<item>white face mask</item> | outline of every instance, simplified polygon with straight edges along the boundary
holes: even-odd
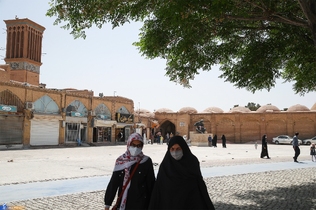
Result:
[[[170,153],[172,157],[176,160],[180,160],[183,156],[183,151],[182,150],[178,150],[176,151],[171,151]]]
[[[142,148],[140,148],[129,146],[129,151],[131,155],[131,156],[135,156],[139,155],[142,151]]]

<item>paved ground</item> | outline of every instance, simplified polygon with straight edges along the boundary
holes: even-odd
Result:
[[[256,150],[254,146],[249,144],[243,145],[230,144],[227,148],[191,147],[192,152],[200,159],[202,171],[213,170],[215,175],[221,169],[232,170],[235,166],[236,175],[229,175],[205,176],[205,181],[208,187],[209,193],[216,209],[312,209],[316,209],[316,163],[311,162],[308,146],[301,146],[301,155],[299,159],[302,163],[294,163],[292,157],[294,153],[290,145],[269,145],[269,152],[272,159],[259,159],[260,147]],[[87,147],[19,150],[4,150],[0,151],[0,199],[5,191],[1,191],[1,187],[19,186],[29,183],[51,183],[58,180],[73,180],[79,178],[86,178],[91,180],[95,177],[110,175],[112,171],[116,157],[126,150],[126,146],[104,146],[102,147]],[[32,199],[7,202],[8,206],[13,209],[103,209],[103,202],[104,190],[86,191],[68,194],[63,192],[57,187],[56,191],[60,192],[60,196],[41,197]],[[145,145],[144,153],[152,157],[153,162],[159,164],[166,150],[166,145]],[[249,168],[253,170],[258,172],[249,172]],[[282,169],[283,165],[288,167]]]

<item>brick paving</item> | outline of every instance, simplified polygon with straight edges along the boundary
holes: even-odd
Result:
[[[274,171],[228,176],[205,178],[209,193],[214,205],[217,210],[246,210],[269,209],[275,209],[316,210],[316,161],[315,167]],[[39,198],[29,200],[10,202],[6,203],[9,209],[31,210],[46,209],[58,209],[62,210],[83,209],[104,209],[103,200],[104,190],[100,191],[85,192],[74,194],[51,197]],[[271,154],[272,158],[271,160],[256,158],[238,158],[235,155],[236,160],[231,158],[221,159],[220,158],[213,162],[212,166],[225,166],[237,164],[243,164],[262,163],[268,161],[275,162],[290,161],[291,157],[281,156],[283,155],[273,157]],[[303,153],[298,160],[311,162],[310,157]],[[199,158],[202,167],[207,167],[207,160],[201,160],[205,158],[200,154]],[[224,153],[233,153],[233,150],[228,150]],[[289,150],[288,155],[293,154],[292,150]],[[309,148],[302,148],[303,151]]]

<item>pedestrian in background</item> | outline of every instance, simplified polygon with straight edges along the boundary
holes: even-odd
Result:
[[[197,209],[201,210],[204,209],[213,210],[214,208],[213,204],[209,196],[206,185],[201,174],[199,162],[195,155],[193,155],[183,137],[179,136],[174,136],[170,141],[165,155],[160,165],[157,176],[157,180],[155,184],[148,209]]]
[[[267,136],[265,133],[262,138],[262,147],[261,154],[261,158],[265,158],[263,157],[267,156],[267,159],[270,159],[268,152],[267,141]]]
[[[226,148],[226,138],[224,134],[223,134],[221,138],[222,142],[222,147],[225,148]]]
[[[153,165],[151,158],[143,154],[142,149],[144,144],[143,139],[141,135],[137,133],[134,133],[129,136],[127,143],[127,149],[125,153],[118,157],[115,163],[115,167],[105,193],[104,200],[105,206],[105,210],[108,210],[117,194],[119,198],[117,204],[117,209],[123,210],[126,209],[148,209],[150,198],[155,181],[155,177]]]
[[[312,161],[315,162],[316,160],[316,154],[315,147],[315,143],[312,143],[310,149],[310,154],[312,158]]]
[[[212,136],[210,134],[208,137],[208,146],[212,146],[213,144]]]
[[[297,159],[300,154],[300,150],[299,146],[298,137],[299,133],[297,132],[296,132],[293,138],[292,144],[293,146],[293,148],[295,152],[293,159],[294,159],[294,162],[298,162]]]
[[[167,131],[166,138],[166,143],[168,144],[170,139],[170,135]]]
[[[214,145],[212,146],[217,147],[217,135],[215,134],[213,138]]]

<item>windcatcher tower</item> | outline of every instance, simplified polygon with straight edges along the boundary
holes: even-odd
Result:
[[[40,66],[42,65],[41,61],[42,51],[42,43],[43,33],[45,28],[38,24],[26,18],[24,19],[19,19],[18,18],[11,20],[5,20],[6,25],[7,29],[7,38],[6,53],[5,62],[11,66],[10,80],[27,83],[29,84],[38,86],[39,84]]]

